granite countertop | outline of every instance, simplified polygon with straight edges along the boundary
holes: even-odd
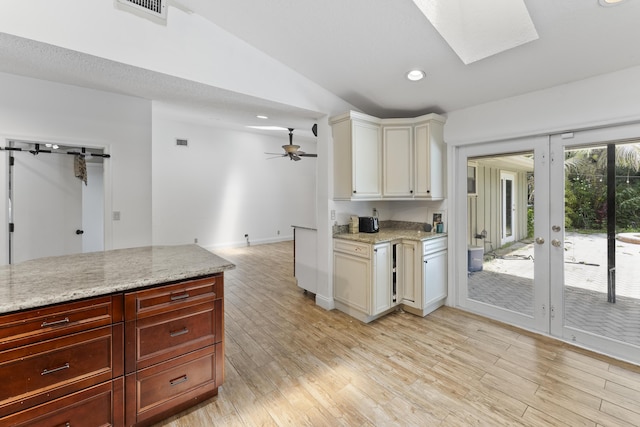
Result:
[[[234,264],[196,245],[192,244],[173,246],[154,246],[42,258],[11,265],[0,266],[0,313],[5,313],[118,292],[164,283],[214,274],[235,268]]]
[[[390,241],[403,239],[421,241],[438,238],[442,238],[448,235],[444,233],[427,232],[413,229],[400,229],[396,228],[384,229],[381,228],[378,233],[339,233],[332,236],[336,238],[372,244],[384,243]]]

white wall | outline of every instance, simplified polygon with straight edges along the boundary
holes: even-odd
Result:
[[[316,227],[316,158],[304,158],[297,162],[284,158],[267,159],[265,152],[283,153],[281,146],[288,143],[288,131],[280,131],[272,136],[221,128],[203,124],[185,123],[157,110],[154,103],[153,138],[153,244],[176,244],[193,243],[196,237],[200,246],[212,248],[247,244],[243,234],[248,234],[251,244],[293,239],[292,225]],[[294,135],[294,142],[300,145],[302,150],[311,153],[316,153],[316,142],[296,140]],[[176,146],[175,138],[188,138],[188,147]]]
[[[8,138],[57,142],[62,144],[83,145],[90,147],[104,147],[106,152],[111,154],[112,158],[105,161],[106,176],[105,189],[112,198],[105,200],[105,210],[121,210],[121,221],[105,222],[105,245],[107,249],[147,245],[151,243],[151,127],[151,102],[141,99],[91,90],[13,75],[0,73],[0,142],[3,147]],[[7,224],[7,178],[6,161],[0,163],[0,197],[3,208],[0,213],[0,224]],[[0,231],[0,262],[8,262],[6,226],[1,226]]]
[[[172,6],[169,1],[166,26],[114,7],[115,0],[96,1],[78,0],[3,0],[0,16],[0,28],[5,33],[50,44],[158,72],[261,98],[316,111],[325,111],[328,105],[342,103],[337,111],[328,111],[331,115],[344,111],[350,107],[328,91],[250,45],[196,14],[191,14]]]
[[[639,120],[640,116],[640,66],[628,69],[510,98],[451,112],[447,116],[447,122],[445,126],[445,140],[448,145],[458,145],[507,139],[533,135],[543,135]]]

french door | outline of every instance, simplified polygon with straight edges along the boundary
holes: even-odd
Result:
[[[453,200],[456,212],[457,229],[466,231],[452,235],[456,249],[456,302],[462,308],[527,329],[543,333],[640,364],[640,266],[640,231],[640,221],[622,224],[620,211],[616,221],[612,212],[635,202],[633,190],[640,194],[640,172],[630,166],[625,174],[625,163],[609,164],[609,169],[595,168],[594,163],[609,151],[612,155],[640,151],[640,125],[627,125],[618,127],[458,148],[456,160],[456,193]],[[467,166],[470,161],[477,165],[476,193],[467,196]],[[505,214],[505,191],[507,179],[512,179],[514,215],[509,219]],[[514,242],[505,242],[501,236],[505,228],[511,228]],[[618,239],[623,231],[629,231],[631,244]],[[483,254],[481,268],[473,257],[480,249]],[[606,192],[617,189],[617,199],[606,199]],[[581,155],[590,162],[576,162]],[[529,220],[529,228],[517,223]],[[529,215],[514,214],[525,209]],[[585,202],[573,199],[584,196]],[[624,195],[630,203],[620,201]]]

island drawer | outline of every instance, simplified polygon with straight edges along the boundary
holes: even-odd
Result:
[[[141,319],[135,323],[135,337],[136,361],[137,369],[144,368],[163,361],[213,344],[217,341],[215,336],[218,332],[216,326],[216,305],[220,305],[222,301],[216,300],[194,306],[182,308],[154,316]],[[127,322],[127,327],[131,328],[133,322]]]
[[[122,378],[114,382],[106,382],[26,410],[8,416],[0,419],[0,425],[16,427],[85,426],[122,426],[124,422],[122,415],[118,416],[121,411],[114,410],[115,403],[123,401],[123,393]]]
[[[12,412],[21,410],[87,387],[113,379],[113,363],[112,350],[113,342],[111,325],[97,329],[0,352],[0,376],[2,383],[0,390],[0,416],[6,416]]]
[[[127,401],[135,402],[135,417],[137,423],[145,422],[196,398],[204,393],[214,393],[216,389],[216,354],[214,345],[204,349],[198,350],[177,358],[150,367],[129,375],[125,378],[126,396]],[[130,420],[133,415],[128,413],[127,424],[131,424]]]
[[[49,339],[98,327],[109,325],[113,322],[122,321],[122,295],[115,295],[68,303],[4,315],[0,324],[0,351],[10,348],[33,343],[37,341]]]
[[[340,239],[334,239],[334,250],[337,251],[365,258],[369,258],[371,254],[371,245],[366,243],[357,242]]]
[[[163,286],[125,294],[125,320],[131,320],[156,315],[166,312],[212,300],[223,298],[223,275],[217,275],[200,279],[186,281],[170,285]]]

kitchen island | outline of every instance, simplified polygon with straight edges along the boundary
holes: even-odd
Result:
[[[134,248],[38,259],[0,268],[0,376],[4,379],[0,393],[0,425],[16,426],[37,424],[45,420],[53,425],[149,425],[215,395],[224,380],[224,308],[223,293],[224,271],[235,268],[233,264],[195,245]]]
[[[386,227],[383,222],[378,233],[355,233],[341,232],[333,235],[334,297],[336,308],[366,323],[370,322],[396,309],[401,308],[415,315],[424,316],[443,305],[447,295],[447,235],[443,233],[426,232],[416,227]]]

